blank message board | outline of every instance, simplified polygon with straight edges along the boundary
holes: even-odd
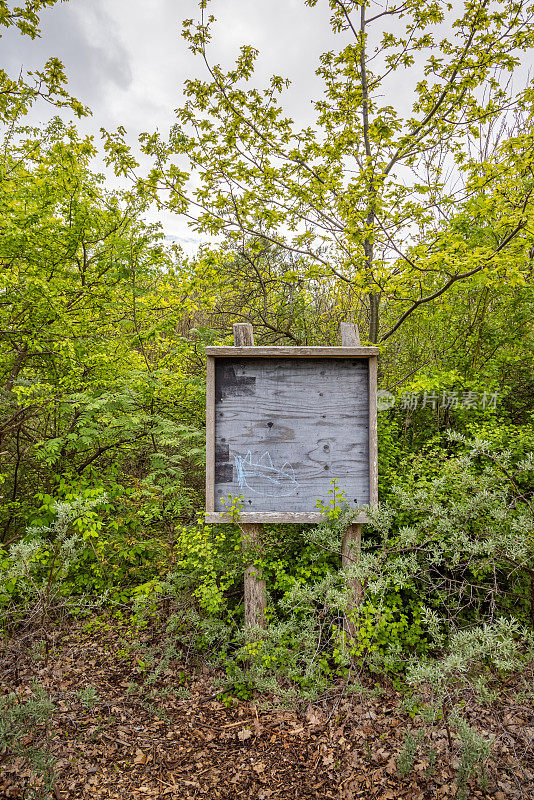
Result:
[[[228,521],[228,507],[239,497],[240,520],[250,522],[313,522],[320,518],[317,501],[328,502],[333,479],[349,505],[356,509],[376,502],[377,467],[376,418],[376,348],[310,348],[212,347],[206,349],[208,360],[207,389],[207,444],[206,519],[210,522]]]

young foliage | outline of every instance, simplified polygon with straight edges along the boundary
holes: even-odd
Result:
[[[223,237],[240,252],[245,274],[250,246],[261,240],[289,252],[295,260],[294,278],[312,287],[316,281],[344,286],[357,315],[368,322],[369,340],[388,339],[413,313],[422,313],[453,287],[481,274],[520,282],[525,278],[521,263],[507,252],[525,250],[525,228],[531,211],[532,177],[531,91],[513,92],[506,79],[534,43],[533,6],[522,0],[467,0],[454,6],[440,0],[422,6],[414,0],[383,9],[378,3],[330,0],[332,30],[340,44],[322,55],[317,72],[323,83],[322,96],[314,102],[315,120],[303,129],[283,108],[283,93],[289,82],[277,75],[261,90],[253,84],[258,51],[244,44],[233,68],[226,70],[210,61],[209,48],[215,22],[209,1],[202,0],[200,21],[184,20],[183,37],[209,74],[209,79],[191,78],[185,82],[186,103],[177,110],[177,121],[167,141],[157,132],[142,135],[143,150],[155,164],[147,179],[139,179],[139,190],[189,218],[197,232]],[[108,157],[119,173],[135,174],[135,163],[120,132],[105,135]],[[525,114],[509,141],[499,141],[498,131],[512,110]],[[459,230],[481,217],[496,223],[469,243]],[[406,109],[394,89],[401,80],[412,106]]]
[[[69,108],[79,117],[86,115],[90,112],[80,101],[70,95],[66,88],[67,79],[63,64],[57,57],[50,57],[42,69],[25,73],[21,71],[17,77],[11,77],[0,67],[0,124],[12,124],[26,114],[39,98],[56,107]],[[24,0],[24,5],[16,6],[6,0],[0,0],[0,39],[2,34],[1,28],[16,28],[21,36],[27,36],[32,39],[40,37],[40,14],[43,10],[56,4],[59,0]]]

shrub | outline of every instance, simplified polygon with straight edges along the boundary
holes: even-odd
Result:
[[[105,497],[89,499],[82,499],[69,503],[59,502],[54,505],[55,518],[47,525],[27,528],[25,537],[11,546],[8,555],[4,554],[0,563],[2,570],[0,577],[0,595],[6,604],[16,602],[16,607],[4,606],[4,615],[10,612],[13,617],[21,619],[29,615],[41,625],[45,625],[51,612],[57,605],[63,593],[65,580],[86,549],[91,547],[91,538],[97,526],[94,509],[105,501]]]

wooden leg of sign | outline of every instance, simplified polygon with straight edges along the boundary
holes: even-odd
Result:
[[[342,546],[342,568],[347,569],[359,561],[361,552],[361,524],[350,524],[347,529],[344,536]],[[363,587],[358,579],[353,579],[348,582],[352,597],[345,619],[345,629],[350,638],[354,638],[357,632],[357,628],[354,618],[354,612],[361,604],[363,600]],[[356,347],[360,345],[360,337],[357,325],[351,322],[342,322],[340,326],[341,341],[343,347]]]
[[[245,558],[244,593],[245,615],[245,626],[256,626],[265,627],[266,623],[265,614],[267,602],[266,581],[258,572],[254,564],[247,561],[247,551],[250,551],[252,558],[262,551],[262,526],[258,524],[241,524],[243,553]],[[248,323],[237,323],[233,325],[234,346],[254,346],[253,326]]]
[[[266,581],[253,563],[247,563],[247,553],[250,552],[251,559],[261,553],[262,545],[262,524],[241,524],[243,549],[246,564],[244,578],[245,627],[253,626],[266,627],[266,618],[265,614],[267,602]]]
[[[347,569],[359,562],[361,554],[361,539],[362,525],[354,523],[348,526],[343,539],[342,546],[342,568]],[[361,583],[357,578],[353,578],[347,582],[351,592],[351,600],[345,618],[345,630],[350,638],[355,638],[357,631],[357,625],[355,621],[355,612],[363,601],[364,591]]]
[[[341,342],[343,347],[359,347],[361,343],[358,327],[355,323],[347,322],[341,322],[340,325]]]

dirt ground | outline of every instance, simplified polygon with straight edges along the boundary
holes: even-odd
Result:
[[[153,682],[145,663],[115,623],[98,620],[61,627],[52,633],[48,658],[37,645],[22,647],[19,642],[6,643],[0,653],[1,693],[15,692],[21,703],[31,695],[33,681],[45,688],[55,707],[49,722],[25,734],[25,747],[46,746],[54,756],[56,778],[52,796],[56,800],[155,798],[191,798],[279,800],[318,798],[382,800],[441,800],[458,796],[454,776],[458,755],[448,749],[446,733],[436,731],[432,744],[437,754],[435,763],[416,754],[412,772],[402,778],[396,764],[408,731],[416,735],[415,724],[401,706],[401,696],[390,688],[347,696],[341,687],[319,702],[295,710],[266,709],[264,697],[243,701],[220,695],[214,687],[215,676],[208,666],[174,663]],[[505,696],[490,709],[465,709],[471,720],[495,737],[485,791],[472,785],[467,791],[468,798],[534,798],[534,710],[527,705],[510,705]],[[28,798],[30,784],[39,785],[23,756],[0,750],[0,798]],[[144,642],[157,640],[157,628],[143,631]]]

